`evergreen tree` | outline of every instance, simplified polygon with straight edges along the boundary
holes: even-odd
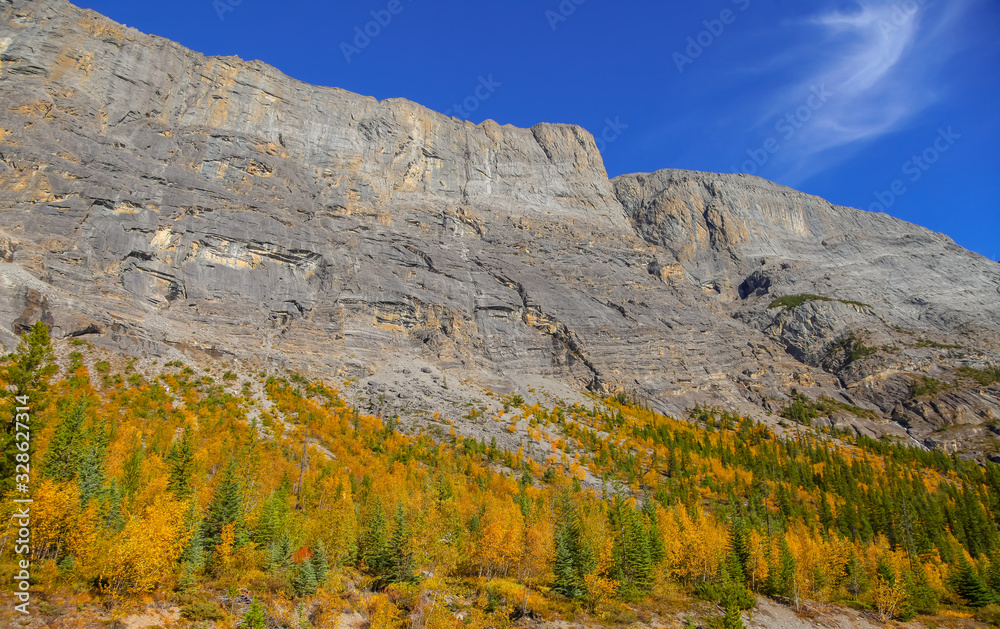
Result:
[[[938,604],[937,597],[922,565],[918,562],[914,562],[911,571],[907,576],[907,592],[914,614],[932,615],[936,613]]]
[[[827,497],[825,493],[820,496],[819,501],[820,505],[819,516],[820,522],[823,528],[824,535],[829,529],[834,528],[835,522],[834,516]]]
[[[288,489],[283,485],[272,494],[262,506],[253,532],[253,539],[260,547],[267,547],[278,538],[281,532],[286,529],[288,513]]]
[[[863,565],[856,554],[852,554],[847,564],[844,585],[850,595],[856,598],[867,589],[868,578]]]
[[[609,509],[608,522],[613,537],[612,558],[612,578],[619,582],[619,593],[625,598],[633,598],[649,589],[649,577],[652,566],[649,547],[649,534],[643,525],[642,519],[638,512],[620,496],[616,496]]]
[[[204,567],[205,561],[205,555],[204,525],[202,520],[199,516],[196,499],[191,498],[188,511],[185,516],[185,527],[192,532],[187,545],[181,555],[180,560],[192,569],[192,571],[199,571]]]
[[[734,518],[731,523],[729,529],[729,540],[730,554],[739,570],[739,575],[744,581],[747,579],[748,567],[750,559],[749,533],[745,523],[741,518]]]
[[[594,569],[595,563],[594,555],[582,534],[580,519],[568,493],[564,492],[559,496],[557,506],[557,526],[554,537],[556,555],[555,560],[553,589],[568,598],[580,598],[586,594],[585,577]]]
[[[116,531],[121,531],[125,525],[125,518],[122,503],[122,496],[116,479],[112,478],[108,484],[102,491],[100,511],[104,527],[109,530]]]
[[[241,621],[241,625],[242,629],[267,629],[267,616],[262,605],[258,599],[254,598]]]
[[[398,505],[395,514],[392,532],[389,538],[387,550],[390,562],[388,577],[393,582],[409,582],[413,580],[413,556],[410,547],[410,535],[405,518],[405,513],[402,505]]]
[[[230,457],[222,474],[222,478],[216,487],[211,501],[208,507],[204,523],[204,533],[206,550],[211,551],[222,541],[221,537],[223,528],[230,524],[234,524],[234,548],[242,548],[249,540],[243,513],[244,503],[242,482],[238,477],[237,463],[234,457]]]
[[[370,510],[368,521],[364,527],[360,541],[360,558],[363,563],[373,574],[380,575],[385,573],[390,566],[388,551],[389,530],[386,515],[381,503],[380,499],[376,498],[373,506]]]
[[[990,554],[989,563],[985,575],[985,582],[990,589],[1000,597],[1000,550],[995,550]]]
[[[144,452],[141,444],[136,444],[133,449],[129,457],[125,462],[123,466],[121,481],[121,491],[124,498],[129,505],[142,484],[142,467],[144,456]]]
[[[783,535],[778,535],[779,551],[776,565],[772,566],[769,572],[767,589],[770,594],[791,598],[796,606],[798,606],[798,590],[795,577],[796,567],[796,562]]]
[[[177,500],[185,500],[189,498],[193,491],[190,481],[194,471],[194,445],[190,427],[185,427],[181,439],[172,445],[167,458],[167,462],[170,472],[167,490],[173,494]]]
[[[72,554],[68,554],[58,561],[57,568],[60,576],[65,578],[71,574],[75,568],[75,558]]]
[[[85,438],[83,426],[86,410],[86,403],[81,401],[76,403],[65,413],[52,438],[43,463],[43,474],[47,477],[57,481],[70,481],[76,476],[85,447]]]
[[[104,450],[98,443],[86,449],[80,460],[77,472],[77,481],[80,493],[81,508],[85,507],[92,497],[96,497],[104,483]]]
[[[194,588],[197,582],[195,576],[195,572],[194,568],[190,562],[184,562],[181,575],[178,580],[177,587],[178,590],[184,592],[188,591]]]
[[[582,596],[584,592],[577,579],[569,534],[565,526],[556,532],[554,540],[555,552],[555,559],[553,569],[554,581],[553,590],[569,598],[577,598]]]
[[[309,557],[300,564],[296,575],[293,581],[293,586],[297,596],[302,597],[312,595],[317,592],[318,586],[314,566]]]
[[[4,358],[14,361],[3,370],[6,380],[14,386],[18,396],[30,396],[46,388],[48,380],[58,370],[54,363],[54,354],[48,327],[39,320],[28,331],[24,333],[15,353]]]
[[[742,616],[742,612],[738,607],[732,606],[725,606],[724,609],[725,610],[722,624],[723,629],[744,629],[745,627]]]
[[[997,596],[987,588],[978,574],[969,562],[963,559],[959,567],[950,578],[950,585],[957,594],[967,601],[967,604],[973,607],[980,607],[997,603]]]
[[[318,585],[323,585],[326,581],[328,573],[329,555],[323,540],[319,539],[316,544],[312,549],[312,553],[311,562],[312,560],[316,580]]]
[[[647,501],[644,505],[643,512],[648,521],[648,531],[650,559],[652,565],[654,566],[660,563],[664,559],[666,552],[663,541],[659,531],[655,506],[655,502]]]
[[[270,571],[274,573],[282,571],[288,568],[291,564],[293,552],[291,539],[286,531],[283,531],[280,537],[271,544],[270,549]]]
[[[58,368],[53,364],[54,356],[47,326],[39,321],[28,331],[21,336],[21,340],[15,353],[1,359],[12,362],[0,370],[4,384],[12,385],[15,390],[13,395],[0,400],[1,414],[5,417],[4,428],[0,435],[0,449],[3,453],[26,452],[33,461],[36,450],[36,438],[28,441],[28,451],[21,451],[17,444],[18,416],[24,400],[23,396],[28,398],[28,409],[38,409],[45,405],[44,392],[47,388],[48,381]],[[0,456],[0,495],[4,495],[15,487],[18,461],[14,455]],[[43,427],[38,417],[29,411],[27,421],[22,423],[35,433]]]
[[[718,576],[720,587],[720,601],[725,609],[733,608],[737,610],[750,609],[756,605],[756,600],[753,593],[749,590],[743,570],[740,566],[737,554],[732,550],[725,561],[721,562]]]

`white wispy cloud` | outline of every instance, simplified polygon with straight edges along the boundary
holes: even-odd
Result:
[[[937,100],[942,94],[933,81],[941,65],[957,50],[951,35],[953,25],[963,12],[967,0],[954,0],[945,6],[926,0],[860,0],[849,10],[825,11],[806,20],[802,27],[815,29],[816,38],[784,53],[789,57],[808,61],[809,72],[775,94],[769,108],[771,120],[794,112],[806,102],[813,87],[822,86],[832,95],[786,142],[774,165],[789,170],[782,179],[800,180],[824,168],[823,160],[813,159],[820,153],[873,139],[897,129],[916,114]]]

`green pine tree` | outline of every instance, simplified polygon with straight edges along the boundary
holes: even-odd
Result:
[[[167,462],[170,472],[167,490],[173,494],[177,500],[187,500],[193,492],[191,481],[194,471],[194,446],[192,433],[190,427],[185,427],[181,439],[172,445],[167,458]]]
[[[225,526],[233,523],[235,529],[234,548],[242,548],[249,540],[243,512],[244,508],[244,502],[242,482],[238,476],[237,461],[231,457],[228,461],[208,507],[204,523],[204,534],[206,550],[211,551],[221,542],[222,531]]]
[[[283,531],[280,537],[271,543],[270,550],[269,568],[272,573],[276,573],[284,570],[291,565],[293,551],[292,550],[292,543],[287,531]]]
[[[267,629],[267,616],[263,607],[258,598],[254,598],[244,615],[241,621],[241,625],[242,629]]]
[[[564,492],[558,497],[557,508],[557,526],[554,539],[556,555],[555,560],[553,589],[568,598],[580,598],[586,595],[585,577],[593,571],[596,561],[593,553],[582,534],[580,519],[569,493]]]
[[[127,504],[131,505],[131,502],[143,483],[142,469],[144,457],[144,452],[141,444],[137,443],[123,466],[121,481],[121,492]]]
[[[180,578],[178,579],[177,590],[183,592],[189,591],[195,587],[196,583],[195,571],[194,568],[190,562],[184,562]]]
[[[721,562],[718,576],[720,601],[725,609],[733,608],[737,610],[752,609],[756,604],[755,597],[748,587],[746,577],[740,563],[739,557],[735,549],[731,549],[725,560]]]
[[[360,559],[370,572],[376,575],[382,575],[389,569],[390,565],[388,553],[388,541],[389,537],[388,522],[380,500],[376,497],[374,505],[370,510],[367,522],[362,532],[360,543]]]
[[[911,603],[915,614],[932,615],[937,612],[938,602],[937,596],[929,580],[923,567],[919,562],[915,562],[912,569],[912,573],[907,577],[907,588],[908,598]]]
[[[608,514],[609,530],[613,532],[613,542],[612,557],[613,563],[611,576],[620,583],[619,594],[627,599],[636,597],[649,590],[650,585],[649,578],[652,567],[649,545],[649,534],[644,525],[640,514],[619,495],[613,501]]]
[[[747,575],[750,557],[749,534],[745,523],[742,519],[737,517],[732,520],[729,529],[729,542],[730,554],[739,570],[739,574],[745,582]]]
[[[15,353],[4,358],[14,362],[3,369],[6,379],[15,387],[17,396],[30,396],[45,389],[48,381],[58,370],[54,363],[54,354],[48,327],[43,322],[39,321],[21,336],[21,340]],[[35,403],[41,401],[36,399]]]
[[[192,571],[198,571],[205,567],[205,555],[204,524],[198,512],[197,500],[193,497],[190,501],[188,511],[185,515],[185,527],[192,532],[187,545],[182,553],[180,560],[191,567]]]
[[[970,563],[963,559],[959,567],[950,578],[950,585],[957,594],[966,601],[969,606],[978,608],[997,603],[997,596],[989,590],[976,571]]]
[[[989,557],[989,563],[985,573],[985,579],[987,586],[1000,596],[1000,550],[994,550]]]
[[[856,554],[852,554],[847,564],[844,585],[850,595],[857,598],[867,589],[868,579],[863,565]]]
[[[75,556],[68,554],[58,561],[57,568],[61,577],[65,578],[72,574],[72,573],[75,568]]]
[[[100,501],[101,505],[100,512],[103,524],[106,529],[114,531],[122,531],[125,525],[125,519],[122,502],[122,497],[117,480],[112,478],[107,485],[102,489]]]
[[[404,508],[400,504],[395,511],[392,533],[389,538],[387,550],[390,563],[388,567],[389,579],[393,582],[403,583],[412,581],[414,577],[413,572],[414,566],[413,556],[410,547],[410,534],[406,522]]]
[[[659,531],[658,526],[655,504],[651,499],[644,504],[642,511],[648,522],[648,543],[651,563],[654,567],[664,559],[666,552],[663,541]]]
[[[293,585],[296,595],[300,597],[309,596],[315,594],[318,588],[318,584],[313,564],[311,560],[307,559],[300,564],[296,575],[293,581]]]
[[[795,580],[796,564],[794,556],[791,552],[783,535],[778,534],[779,551],[776,564],[771,567],[768,578],[767,590],[769,594],[781,596],[792,599],[794,604],[798,607],[798,588]]]
[[[61,414],[62,418],[51,441],[43,463],[43,474],[47,477],[57,481],[70,481],[76,476],[85,447],[85,433],[83,425],[85,420],[87,404],[81,400]]]
[[[312,555],[311,559],[313,566],[317,583],[321,586],[325,583],[328,575],[329,555],[323,540],[319,539],[316,544],[312,549]]]
[[[735,606],[725,606],[725,611],[722,624],[724,629],[745,629],[741,610]]]
[[[91,498],[96,497],[104,483],[104,449],[99,445],[95,444],[86,449],[80,460],[77,472],[77,481],[80,493],[81,508],[85,507]]]
[[[283,484],[273,492],[261,508],[253,532],[253,539],[260,547],[267,547],[280,536],[287,526],[289,511],[288,497],[290,493],[290,485]]]
[[[25,407],[23,396],[27,397],[27,423],[21,422],[32,432],[38,432],[43,426],[39,416],[34,413],[45,405],[45,392],[48,381],[57,370],[53,362],[54,356],[47,326],[38,321],[32,328],[21,336],[21,340],[15,353],[0,360],[12,362],[0,369],[5,380],[15,388],[14,395],[0,399],[0,414],[6,418],[3,424],[4,428],[0,435],[0,451],[5,453],[24,452],[34,460],[37,440],[33,438],[28,441],[28,451],[21,451],[17,445],[18,421],[18,407]],[[0,497],[15,488],[18,461],[14,455],[0,456]]]
[[[554,579],[553,589],[567,598],[580,598],[584,592],[577,579],[577,573],[572,550],[572,544],[568,527],[563,527],[555,533],[555,560],[553,569]]]

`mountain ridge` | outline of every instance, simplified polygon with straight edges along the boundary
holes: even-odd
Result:
[[[16,331],[42,318],[64,336],[83,336],[110,348],[171,358],[190,351],[231,357],[256,356],[349,383],[361,405],[378,406],[383,381],[400,384],[388,411],[426,417],[432,400],[465,401],[454,389],[431,388],[409,376],[419,368],[462,374],[498,390],[526,389],[522,376],[603,394],[627,393],[663,412],[684,416],[695,404],[723,406],[771,423],[799,392],[833,399],[881,418],[835,412],[828,422],[867,434],[913,434],[925,445],[989,453],[987,423],[1000,416],[1000,396],[988,388],[980,393],[958,375],[958,368],[984,368],[1000,358],[1000,267],[928,229],[887,216],[841,207],[758,177],[666,169],[609,178],[592,134],[575,125],[541,123],[528,129],[458,120],[403,99],[377,99],[300,82],[261,62],[203,55],[56,0],[0,3],[0,90],[7,105],[0,113],[0,248],[4,253],[0,340],[11,349]],[[928,376],[956,385],[936,399],[913,397],[913,384]],[[793,307],[770,307],[778,297],[816,295]],[[458,428],[479,435],[486,427],[462,423]]]

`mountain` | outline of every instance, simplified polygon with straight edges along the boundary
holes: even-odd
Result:
[[[473,436],[495,435],[509,445],[529,440],[463,417],[464,405],[482,401],[482,390],[581,398],[582,391],[631,399],[680,417],[697,405],[722,407],[770,424],[794,420],[876,436],[893,435],[925,446],[989,457],[1000,408],[1000,265],[958,246],[947,237],[884,215],[842,207],[755,177],[670,170],[609,179],[593,137],[580,127],[545,123],[525,130],[488,121],[476,126],[401,99],[376,99],[297,81],[260,62],[207,57],[58,0],[1,0],[0,19],[0,341],[11,351],[18,334],[40,319],[61,337],[80,337],[113,351],[168,360],[183,356],[225,361],[257,359],[337,383],[358,404],[421,426],[435,409],[452,406],[456,431]]]

